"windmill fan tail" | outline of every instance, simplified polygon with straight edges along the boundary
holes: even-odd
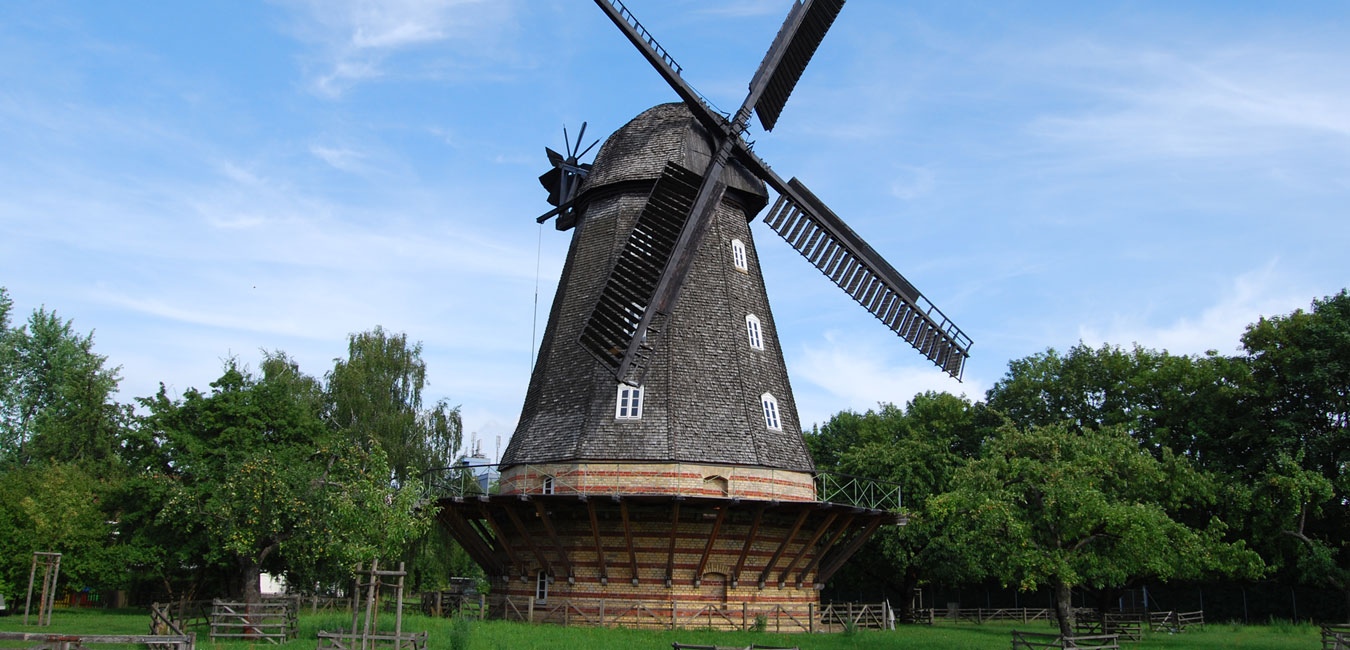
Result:
[[[946,373],[959,380],[962,376],[971,341],[962,331],[897,272],[871,260],[872,251],[854,235],[841,224],[830,224],[838,219],[821,207],[814,213],[786,195],[781,196],[763,220],[806,259],[846,293]],[[794,178],[794,189],[799,187]]]

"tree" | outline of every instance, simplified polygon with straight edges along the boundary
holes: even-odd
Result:
[[[883,529],[873,536],[863,554],[890,565],[879,572],[875,563],[864,572],[872,580],[882,580],[899,595],[900,617],[907,620],[911,614],[911,594],[923,579],[960,580],[969,576],[970,564],[941,532],[941,524],[929,513],[929,499],[947,490],[954,472],[978,453],[981,442],[1001,421],[983,405],[946,393],[927,392],[916,396],[902,409],[888,403],[862,414],[843,411],[806,437],[817,467],[897,483],[902,489],[904,510],[909,520],[905,526]]]
[[[391,334],[376,326],[373,330],[349,336],[348,359],[336,359],[334,368],[327,376],[327,397],[329,401],[330,421],[341,435],[360,444],[375,444],[388,455],[392,479],[397,485],[408,485],[427,471],[451,466],[462,441],[462,424],[458,407],[450,407],[446,399],[439,400],[430,408],[423,408],[423,391],[426,385],[426,366],[421,357],[421,343],[410,344],[405,334]],[[400,553],[410,573],[410,584],[415,590],[457,572],[461,575],[477,568],[444,530],[429,529]]]
[[[116,528],[107,507],[111,490],[108,483],[73,463],[36,463],[14,468],[0,475],[0,546],[0,594],[12,596],[26,587],[34,551],[62,553],[61,576],[62,584],[100,588],[116,588],[125,586],[127,579],[124,548],[115,543]]]
[[[1344,289],[1339,294],[1313,301],[1311,311],[1297,310],[1289,315],[1262,319],[1249,327],[1243,337],[1258,395],[1255,413],[1263,435],[1243,441],[1258,476],[1256,497],[1260,505],[1262,545],[1276,562],[1293,566],[1303,579],[1331,586],[1345,593],[1346,613],[1350,616],[1350,363],[1350,295]]]
[[[325,427],[321,418],[318,384],[282,353],[264,355],[262,377],[256,377],[232,359],[221,377],[211,384],[210,394],[188,389],[181,400],[170,399],[162,388],[155,398],[141,400],[147,411],[128,453],[151,479],[145,487],[160,492],[164,509],[150,521],[139,522],[142,527],[171,527],[206,542],[193,548],[202,554],[196,561],[223,567],[235,576],[235,588],[249,603],[260,600],[259,574],[266,569],[286,575],[294,584],[305,584],[325,566],[348,567],[371,556],[393,554],[429,524],[426,517],[415,510],[416,491],[390,485],[389,466],[379,445],[359,445]]]
[[[1129,350],[1110,345],[1093,348],[1080,343],[1063,355],[1053,349],[1010,362],[1007,374],[987,394],[987,404],[1020,427],[1065,425],[1075,432],[1120,425],[1145,448],[1156,452],[1165,447],[1191,458],[1209,469],[1225,469],[1243,460],[1233,458],[1232,437],[1246,435],[1250,430],[1251,377],[1247,364],[1240,358],[1225,357],[1212,352],[1198,356],[1175,355],[1136,346]]]
[[[331,423],[353,439],[377,441],[388,456],[395,480],[401,483],[408,479],[408,473],[452,465],[462,440],[462,425],[458,407],[451,408],[445,400],[439,400],[431,409],[423,409],[422,393],[426,383],[426,366],[421,357],[422,343],[408,344],[406,334],[389,334],[377,326],[374,330],[350,335],[347,360],[335,359],[335,366],[327,377],[327,392],[331,410]]]
[[[1066,424],[1019,429],[1007,426],[987,442],[982,456],[958,471],[951,491],[932,499],[931,508],[955,543],[967,549],[986,574],[1025,590],[1051,586],[1061,635],[1073,634],[1070,589],[1079,585],[1102,586],[1120,584],[1137,575],[1162,579],[1257,573],[1261,560],[1241,542],[1223,542],[1224,523],[1214,518],[1203,528],[1191,528],[1170,516],[1184,503],[1212,501],[1214,485],[1192,469],[1187,461],[1164,448],[1157,457],[1140,449],[1128,435],[1113,427],[1076,433]]]
[[[106,357],[93,353],[93,334],[81,335],[75,331],[72,323],[43,308],[34,311],[25,325],[16,329],[8,324],[13,302],[0,287],[0,465],[24,465],[35,459],[97,463],[112,461],[117,437],[129,416],[129,410],[112,400],[118,384],[118,368],[106,368]]]

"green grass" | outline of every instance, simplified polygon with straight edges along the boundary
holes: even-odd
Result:
[[[1022,624],[1002,623],[919,626],[906,626],[891,632],[860,630],[853,634],[776,634],[772,632],[720,632],[703,629],[649,630],[571,627],[490,621],[458,622],[413,614],[405,617],[405,631],[429,631],[428,650],[513,650],[550,649],[600,650],[637,648],[666,649],[674,642],[744,647],[751,644],[797,646],[805,650],[871,649],[886,650],[1009,650],[1011,629],[1053,633],[1052,627],[1042,623]],[[1247,626],[1223,623],[1179,634],[1151,633],[1139,644],[1122,644],[1125,649],[1144,650],[1314,650],[1320,646],[1317,626],[1275,620],[1269,625]],[[50,628],[23,627],[21,616],[0,617],[0,630],[62,633],[147,634],[150,616],[143,610],[79,610],[57,609]],[[350,629],[350,614],[302,614],[299,621],[299,638],[284,645],[252,644],[243,641],[214,643],[202,637],[197,646],[203,650],[259,650],[277,648],[288,650],[311,650],[316,647],[316,631]],[[386,614],[382,619],[383,627],[392,627],[392,617]],[[14,647],[18,642],[6,642],[5,647]],[[468,644],[454,643],[455,638]]]

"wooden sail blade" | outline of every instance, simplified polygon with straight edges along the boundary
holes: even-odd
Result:
[[[768,77],[766,86],[754,106],[762,127],[767,131],[771,131],[797,82],[841,9],[845,0],[808,0],[795,3],[750,85],[752,89],[764,76]]]
[[[795,178],[784,185],[774,176],[766,179],[780,191],[779,199],[764,217],[764,221],[827,277],[893,331],[945,372],[960,381],[972,341],[932,303]]]
[[[722,133],[728,129],[728,120],[710,107],[694,89],[681,76],[681,69],[674,59],[654,38],[620,0],[594,0],[597,4],[683,100],[698,121],[711,133]]]
[[[698,174],[673,163],[667,163],[662,175],[656,182],[608,276],[599,298],[580,336],[580,344],[600,361],[617,373],[639,333],[639,327],[653,304],[662,275],[676,251],[676,246],[690,214],[702,179]]]

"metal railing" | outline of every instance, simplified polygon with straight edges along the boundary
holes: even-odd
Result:
[[[902,506],[902,491],[898,484],[836,472],[763,468],[738,468],[695,463],[652,463],[648,462],[610,463],[581,462],[540,465],[513,465],[509,476],[502,477],[497,464],[461,465],[429,470],[423,474],[427,499],[482,496],[500,494],[651,495],[704,496],[764,500],[828,502],[876,510],[899,512]],[[803,475],[811,475],[812,483],[805,483]]]

